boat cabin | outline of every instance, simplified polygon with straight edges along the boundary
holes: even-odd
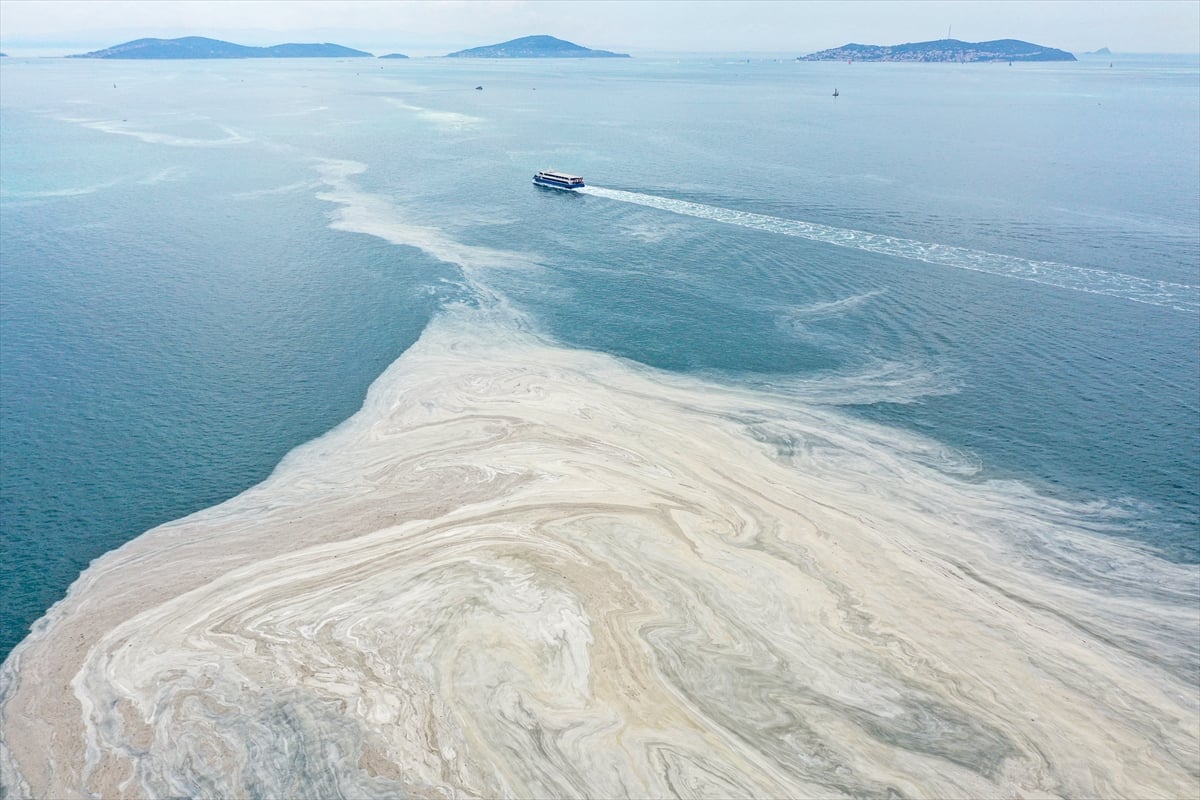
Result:
[[[557,188],[572,189],[581,188],[585,186],[583,178],[579,176],[548,170],[544,170],[536,173],[533,179],[534,183],[541,185]]]

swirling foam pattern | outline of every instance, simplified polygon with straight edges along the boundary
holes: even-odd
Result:
[[[486,311],[451,310],[376,382],[358,416],[290,455],[266,482],[215,508],[154,530],[96,561],[6,663],[1,677],[3,782],[11,796],[532,797],[1185,797],[1198,792],[1195,569],[1167,564],[1087,532],[1100,513],[1051,504],[1014,486],[973,483],[925,464],[928,444],[820,409],[647,371],[607,357],[555,347],[486,320]]]

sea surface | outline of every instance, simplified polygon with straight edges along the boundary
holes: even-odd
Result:
[[[30,634],[51,648],[62,618],[86,625],[106,560],[67,591],[94,560],[175,519],[193,542],[217,515],[233,530],[294,499],[320,511],[325,496],[365,498],[354,519],[368,519],[375,481],[424,481],[406,520],[447,521],[468,507],[533,508],[532,485],[582,504],[621,483],[621,508],[641,510],[587,530],[638,538],[637,557],[596,556],[609,570],[650,593],[629,628],[654,656],[661,693],[707,709],[692,693],[758,670],[762,654],[700,611],[730,578],[653,566],[680,537],[701,561],[720,518],[737,537],[774,536],[771,553],[807,575],[834,575],[798,521],[819,505],[823,543],[857,520],[886,540],[861,552],[924,553],[1017,606],[1092,616],[1072,627],[1121,650],[1109,662],[1150,662],[1196,692],[1200,545],[1200,62],[1189,56],[1043,64],[850,64],[692,56],[589,61],[348,60],[137,62],[5,58],[0,66],[0,642],[2,702],[35,662],[17,646]],[[516,770],[514,753],[484,753],[466,721],[491,701],[430,690],[471,774],[432,771],[467,794],[777,793],[942,794],[1000,784],[1037,738],[925,694],[873,723],[815,700],[826,678],[776,685],[756,699],[759,717],[801,695],[827,715],[770,745],[741,733],[746,720],[671,723],[758,753],[692,781],[677,741],[660,785],[587,760],[590,736],[632,719],[615,712],[583,721],[533,704],[521,690],[539,656],[523,651],[487,682],[516,717],[541,719],[543,754],[559,771]],[[290,789],[265,772],[228,784],[161,763],[132,771],[145,793],[421,793],[434,778],[307,773],[292,763]],[[425,608],[432,628],[458,608],[488,602],[537,608],[538,569],[506,582],[479,566],[491,600],[463,599],[453,577],[361,578],[363,595]],[[744,602],[729,619],[781,616],[807,589],[769,570],[762,552],[736,572]],[[166,565],[141,573],[130,555],[112,582],[132,594],[197,574],[252,585],[183,558],[151,537],[134,546]],[[600,661],[603,614],[563,599],[558,634],[573,659]],[[928,774],[882,775],[870,759],[839,726],[870,731],[931,761]],[[849,634],[816,661],[857,677],[869,697],[901,697]],[[427,438],[371,438],[371,451],[339,440],[403,407],[430,416]],[[528,443],[521,469],[496,454],[496,440],[553,428],[559,442],[591,442],[579,452]],[[1057,784],[1012,784],[1077,794],[1119,786],[1051,763]],[[76,697],[104,697],[117,650],[71,679]],[[334,547],[296,520],[272,530],[272,547]],[[538,168],[583,174],[589,188],[572,194],[532,186]],[[879,606],[939,595],[933,578],[911,574]],[[558,506],[524,534],[552,538],[582,512]],[[676,601],[703,622],[684,634],[653,618]],[[815,621],[870,604],[853,582]],[[804,634],[770,658],[801,673]],[[962,661],[915,657],[900,643],[895,652],[953,676]],[[1182,701],[1182,742],[1196,741],[1195,701]],[[688,663],[687,651],[727,654],[729,669]],[[939,725],[966,745],[912,745]],[[1015,638],[1016,663],[1038,662],[1036,639]],[[103,786],[105,762],[89,761],[82,778]],[[103,748],[112,729],[94,721],[89,748]],[[779,753],[821,740],[802,764]],[[1127,599],[1124,611],[1094,607],[1091,596]],[[630,522],[671,507],[671,525]],[[246,730],[272,728],[266,703]],[[489,626],[481,626],[474,658],[486,658]],[[863,569],[882,588],[898,573]],[[708,739],[686,752],[725,752]],[[1037,673],[1069,669],[1050,657]],[[453,448],[455,468],[435,466]]]

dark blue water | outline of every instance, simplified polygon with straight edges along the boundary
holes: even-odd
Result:
[[[325,431],[357,410],[368,384],[420,334],[437,302],[432,286],[444,269],[412,252],[401,260],[381,241],[325,230],[324,210],[314,201],[282,208],[272,197],[229,200],[239,187],[226,154],[208,164],[200,153],[185,192],[170,183],[112,186],[100,202],[93,194],[48,199],[20,196],[4,205],[0,420],[2,425],[4,558],[0,565],[0,607],[4,607],[3,645],[6,653],[89,561],[147,528],[224,500],[265,477],[288,449]],[[14,154],[40,150],[48,126],[35,117],[5,110],[5,177],[49,165],[21,163]],[[119,159],[105,147],[112,136],[97,133],[59,145],[104,161]],[[88,180],[61,163],[55,178],[68,184]]]
[[[471,298],[456,267],[376,235],[332,228],[339,207],[320,178],[320,158],[353,161],[364,168],[348,180],[386,227],[401,222],[462,244],[528,254],[529,264],[502,265],[472,276],[520,307],[539,330],[564,344],[841,406],[860,418],[920,432],[980,465],[972,480],[1015,479],[1046,495],[1110,506],[1116,533],[1179,561],[1200,562],[1200,316],[1194,311],[1200,278],[1200,70],[1195,62],[1153,61],[1111,70],[1102,65],[863,65],[640,61],[622,64],[292,62],[153,65],[6,60],[0,73],[0,431],[2,531],[0,653],[7,653],[92,559],[155,525],[219,502],[260,481],[289,449],[326,431],[358,409],[368,384],[409,346],[443,304]],[[1095,270],[1081,289],[872,251],[858,232]],[[842,245],[705,218],[707,208],[805,222],[847,233]],[[536,190],[528,178],[539,167],[574,171],[627,199]],[[1170,303],[1141,302],[1128,288],[1135,279],[1165,283]],[[644,204],[687,200],[693,216]]]

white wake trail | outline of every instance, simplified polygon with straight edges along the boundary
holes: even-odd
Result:
[[[1039,261],[942,244],[929,243],[852,229],[847,229],[633,192],[590,186],[578,191],[591,195],[649,207],[684,215],[846,247],[960,269],[964,269],[1043,284],[1071,290],[1103,295],[1200,314],[1200,286],[1153,280],[1115,272],[1048,261]]]

